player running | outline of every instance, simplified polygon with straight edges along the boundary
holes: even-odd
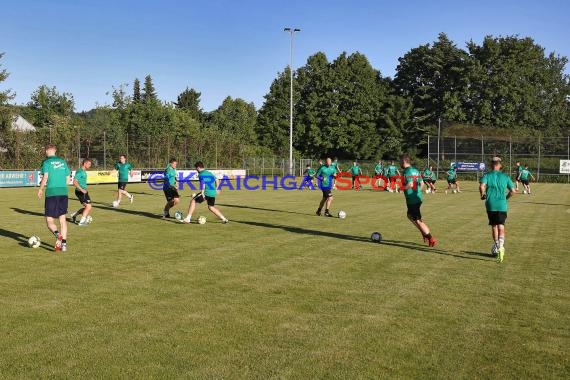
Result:
[[[479,188],[481,197],[485,202],[489,223],[492,229],[492,236],[494,244],[491,251],[492,255],[497,257],[497,263],[503,262],[505,251],[504,245],[505,239],[505,224],[507,217],[507,213],[508,205],[507,200],[516,192],[515,187],[510,177],[506,174],[502,172],[502,166],[500,157],[493,157],[491,162],[492,170],[484,175],[481,179]]]
[[[351,172],[352,178],[352,189],[358,190],[360,189],[360,185],[358,179],[358,175],[362,175],[362,171],[360,167],[356,161],[354,161],[352,166],[349,169],[350,174]]]
[[[330,208],[333,200],[332,187],[334,175],[337,173],[336,168],[333,166],[330,158],[327,158],[325,164],[318,171],[316,175],[319,181],[319,186],[322,191],[322,198],[319,204],[319,206],[316,212],[316,216],[322,216],[321,212],[324,205],[325,211],[324,215],[328,217],[334,217],[330,212]]]
[[[215,200],[220,191],[218,188],[220,182],[213,173],[205,169],[203,162],[199,161],[195,165],[195,167],[198,172],[198,176],[200,183],[201,192],[196,195],[191,199],[187,215],[182,221],[187,224],[191,222],[191,218],[197,203],[207,202],[208,208],[214,214],[225,224],[230,221],[223,215],[219,209],[215,207]]]
[[[407,210],[407,216],[411,223],[419,230],[422,235],[424,242],[427,242],[429,247],[433,247],[437,244],[437,240],[431,235],[429,227],[423,222],[420,209],[423,201],[422,190],[422,178],[420,172],[415,167],[411,166],[411,160],[409,155],[403,155],[400,160],[400,165],[403,169],[403,192],[406,200]]]
[[[515,183],[516,189],[514,190],[518,191],[519,190],[520,176],[521,173],[524,168],[519,160],[516,162],[515,175]]]
[[[430,165],[429,167],[424,169],[422,173],[422,177],[423,181],[426,185],[427,189],[426,188],[426,193],[435,193],[436,191],[434,178],[435,174],[433,171],[433,167]]]
[[[452,192],[456,192],[461,193],[457,179],[457,175],[456,166],[452,165],[446,174],[447,174],[447,179],[448,187],[445,191],[446,195],[448,191],[448,190],[452,190]]]
[[[375,167],[375,175],[376,177],[383,176],[384,174],[384,168],[383,161],[381,160],[379,160]],[[375,185],[376,187],[380,187],[380,183],[381,179],[379,178],[377,178],[375,182]]]
[[[88,225],[87,218],[90,213],[92,208],[91,201],[89,194],[87,190],[87,174],[86,170],[90,169],[92,163],[91,159],[87,158],[82,161],[81,167],[76,171],[73,181],[73,185],[75,186],[75,194],[79,201],[82,206],[79,210],[71,214],[71,218],[73,223],[77,223],[76,219],[79,214],[81,217],[78,226],[84,227]]]
[[[531,177],[534,182],[535,178],[531,173],[527,165],[524,165],[524,169],[521,170],[519,175],[518,180],[524,187],[523,194],[527,194],[529,195],[531,194],[531,190],[529,182],[529,176]]]
[[[67,184],[69,183],[71,172],[65,160],[56,156],[57,147],[52,144],[48,144],[45,148],[46,159],[42,163],[40,172],[43,176],[38,192],[38,197],[42,198],[44,194],[44,188],[46,189],[45,194],[45,213],[47,228],[56,236],[55,251],[67,252],[67,222],[66,217],[68,206],[68,193]],[[61,232],[59,231],[57,226],[54,221],[54,217],[58,219],[60,224]]]
[[[387,167],[387,178],[389,178],[390,184],[389,188],[387,189],[391,192],[397,191],[395,192],[401,192],[397,184],[396,186],[396,176],[400,176],[401,175],[398,169],[393,160],[392,160],[388,166]]]
[[[336,190],[336,180],[339,172],[340,174],[341,170],[341,169],[338,162],[338,158],[336,156],[331,164],[331,166],[335,169],[335,173],[333,177],[333,183],[332,181],[333,186],[332,188]]]
[[[315,188],[314,184],[314,180],[316,177],[316,170],[311,168],[311,165],[308,164],[305,169],[304,174],[303,185],[307,184],[309,189],[313,189]]]
[[[125,190],[128,183],[129,177],[132,176],[132,164],[126,161],[126,155],[122,154],[119,158],[119,162],[115,163],[114,167],[118,172],[118,187],[116,201],[115,203],[117,208],[121,201],[123,194],[129,198],[131,204],[133,203],[134,197]]]
[[[164,171],[164,176],[163,191],[166,198],[167,202],[164,207],[163,214],[163,218],[171,218],[169,210],[180,202],[180,197],[177,190],[176,186],[177,180],[177,173],[176,169],[177,165],[177,161],[175,158],[171,158],[167,166]]]

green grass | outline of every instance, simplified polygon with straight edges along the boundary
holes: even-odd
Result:
[[[403,196],[373,191],[336,191],[333,211],[346,210],[347,220],[314,216],[320,195],[319,191],[224,191],[217,202],[232,222],[223,226],[201,205],[195,216],[208,215],[207,225],[184,225],[156,218],[164,203],[163,195],[143,185],[129,185],[136,202],[116,210],[107,207],[113,197],[113,185],[90,186],[94,202],[93,223],[87,228],[70,227],[68,254],[51,252],[52,239],[42,221],[43,201],[37,200],[35,189],[0,189],[0,377],[5,378],[289,378],[570,378],[570,193],[568,185],[536,184],[534,196],[518,195],[510,201],[505,262],[497,265],[487,254],[491,248],[490,229],[474,183],[464,183],[464,193],[428,195],[421,211],[440,244],[429,250],[406,218]],[[37,249],[26,248],[25,240],[36,233],[45,244]],[[381,231],[386,242],[379,245],[368,241],[372,231]],[[184,190],[181,210],[186,210],[190,190]],[[77,209],[77,200],[72,200],[69,209]]]

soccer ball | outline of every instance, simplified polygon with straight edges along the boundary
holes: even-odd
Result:
[[[206,223],[206,217],[204,216],[199,216],[198,220],[198,224],[201,224],[202,225]]]
[[[452,193],[456,194],[454,193],[457,193],[457,190],[454,189],[453,188]]]
[[[93,221],[93,219],[91,215],[88,215],[86,219],[86,223],[89,224]]]
[[[176,211],[174,215],[176,220],[181,221],[183,217],[182,212],[180,211]]]
[[[112,206],[113,208],[117,208],[119,206],[119,202],[115,200],[115,201],[112,202]]]
[[[428,194],[432,191],[429,189],[428,189],[426,190],[426,194]]]
[[[523,194],[526,194],[528,192],[525,190],[523,190]]]
[[[39,237],[37,236],[31,236],[28,240],[28,246],[32,248],[37,248],[40,246],[41,242]]]
[[[338,212],[338,218],[342,219],[346,218],[346,212],[341,210],[341,211]]]
[[[382,235],[378,232],[373,232],[371,235],[371,240],[376,243],[380,243],[382,240]]]

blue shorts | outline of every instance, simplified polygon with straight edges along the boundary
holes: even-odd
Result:
[[[62,196],[53,196],[45,198],[45,216],[48,217],[58,218],[59,217],[67,214],[68,206],[68,195]]]

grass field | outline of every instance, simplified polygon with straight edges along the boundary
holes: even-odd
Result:
[[[157,217],[164,203],[163,195],[141,184],[128,186],[135,195],[135,203],[115,210],[107,206],[113,198],[113,185],[90,186],[90,193],[95,203],[92,224],[85,228],[70,226],[68,253],[51,252],[53,241],[43,223],[43,206],[34,189],[0,189],[0,378],[284,378],[291,379],[314,378],[570,378],[570,186],[537,183],[532,196],[517,195],[511,200],[507,228],[505,263],[497,264],[488,254],[491,247],[490,231],[475,183],[464,183],[464,193],[427,195],[421,212],[440,243],[435,249],[426,248],[415,228],[406,220],[403,195],[369,191],[336,191],[333,211],[345,210],[349,216],[344,220],[314,216],[320,195],[319,191],[223,191],[217,203],[232,223],[223,226],[202,204],[195,216],[208,215],[207,225],[184,225]],[[27,247],[25,241],[36,233],[45,244],[36,250]],[[378,246],[368,239],[372,231],[380,231],[386,241]],[[184,190],[181,210],[186,210],[191,190]],[[76,200],[71,200],[70,210],[78,209]]]

